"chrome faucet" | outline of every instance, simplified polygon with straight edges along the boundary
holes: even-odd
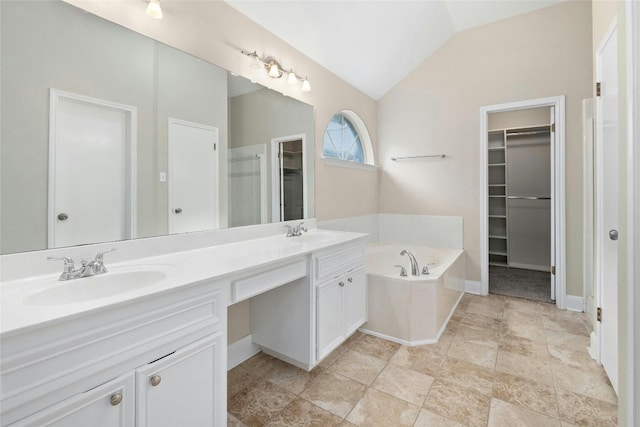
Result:
[[[297,226],[292,226],[287,224],[283,225],[287,228],[287,237],[291,237],[300,236],[302,235],[302,232],[306,232],[308,231],[306,227],[304,226],[304,222],[300,222]]]
[[[418,264],[414,255],[410,252],[406,250],[402,250],[400,254],[401,256],[406,254],[409,257],[411,265],[411,272],[412,276],[419,276],[420,274]]]
[[[75,264],[72,258],[68,257],[47,257],[47,260],[63,261],[64,263],[63,271],[58,279],[61,281],[72,280],[102,274],[107,272],[103,258],[104,254],[115,250],[115,248],[111,248],[97,253],[94,260],[91,261],[81,260],[81,266],[77,269],[75,269]]]

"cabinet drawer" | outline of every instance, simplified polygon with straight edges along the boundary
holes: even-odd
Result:
[[[242,300],[247,299],[290,282],[303,277],[307,275],[307,264],[306,259],[302,259],[273,269],[251,275],[247,277],[232,281],[232,288],[231,303],[235,303]]]
[[[365,262],[365,247],[363,243],[356,245],[352,245],[319,255],[314,258],[315,276],[316,281],[336,277],[352,269],[364,266]]]

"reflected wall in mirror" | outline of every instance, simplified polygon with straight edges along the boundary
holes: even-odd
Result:
[[[274,179],[272,142],[280,137],[304,135],[303,189],[304,217],[314,216],[314,118],[313,107],[248,81],[216,66],[59,1],[1,1],[0,6],[2,124],[0,154],[0,250],[2,254],[114,240],[279,221],[274,212]],[[72,99],[60,108],[52,100],[53,93],[65,93]],[[73,195],[76,205],[56,197],[63,193]],[[114,235],[97,232],[112,227]],[[55,173],[74,171],[61,177]]]

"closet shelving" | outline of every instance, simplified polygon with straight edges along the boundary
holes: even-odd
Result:
[[[506,183],[506,145],[505,130],[489,131],[488,146],[488,199],[489,243],[489,265],[508,266],[508,261],[507,216],[507,211],[506,196],[507,192]]]
[[[549,132],[549,125],[489,130],[488,135],[488,227],[489,265],[509,267],[508,210],[507,198],[509,194],[507,183],[508,154],[507,145],[507,138],[530,135],[540,133]]]

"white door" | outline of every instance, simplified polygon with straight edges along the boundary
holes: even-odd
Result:
[[[135,211],[134,159],[135,155],[135,108],[51,89],[50,118],[49,225],[48,248],[119,240],[134,237]]]
[[[168,218],[169,234],[209,230],[218,228],[219,213],[218,212],[218,129],[214,127],[170,118],[168,133],[168,158],[169,209]]]
[[[223,391],[226,386],[225,378],[218,378],[220,364],[225,361],[220,356],[225,345],[222,332],[218,333],[178,350],[174,353],[136,370],[136,389],[137,419],[136,426],[141,427],[211,426],[222,425],[219,421],[227,419],[223,401],[224,395]]]
[[[332,280],[316,288],[317,320],[317,360],[319,361],[334,350],[344,339],[344,294],[345,278],[341,277]]]
[[[345,319],[345,335],[349,336],[367,321],[367,292],[366,275],[363,269],[358,269],[347,274],[345,285],[345,311],[344,315]]]
[[[599,332],[600,340],[600,360],[615,390],[618,388],[618,297],[617,286],[618,244],[617,239],[619,199],[618,194],[618,176],[619,150],[618,125],[617,30],[614,28],[604,42],[597,55],[597,63],[598,81],[600,82],[601,94],[597,99],[598,112],[597,116],[596,163],[597,184],[596,207],[597,282],[600,308],[602,312]]]

